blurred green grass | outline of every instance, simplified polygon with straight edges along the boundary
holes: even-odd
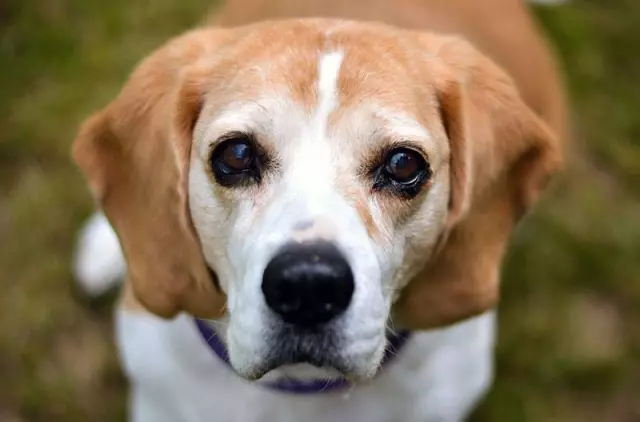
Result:
[[[473,418],[475,422],[494,421],[630,422],[640,420],[640,257],[640,97],[640,55],[635,53],[640,39],[640,4],[635,0],[577,0],[566,6],[537,9],[538,16],[560,54],[573,101],[576,149],[567,172],[558,180],[556,188],[517,231],[505,268],[495,388]],[[113,97],[136,62],[169,37],[200,22],[211,5],[210,0],[112,0],[104,3],[81,0],[6,0],[0,4],[0,255],[0,421],[111,421],[124,419],[125,384],[114,356],[109,309],[89,310],[74,294],[69,264],[76,229],[93,208],[84,183],[69,159],[69,146],[79,121]]]

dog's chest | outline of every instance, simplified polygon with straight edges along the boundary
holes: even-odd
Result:
[[[337,392],[300,395],[270,391],[242,380],[206,346],[189,317],[183,315],[169,322],[146,314],[118,310],[116,317],[118,343],[124,368],[131,382],[130,420],[134,422],[244,422],[263,421],[292,422],[314,422],[365,421],[369,422],[456,421],[463,419],[488,387],[492,376],[492,358],[494,335],[494,316],[491,312],[447,329],[416,334],[400,353],[373,382]]]

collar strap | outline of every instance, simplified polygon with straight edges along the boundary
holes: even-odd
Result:
[[[286,393],[301,394],[307,394],[333,391],[343,389],[351,386],[350,382],[342,378],[333,380],[315,380],[303,381],[287,379],[283,379],[276,381],[263,384],[260,384],[270,389]],[[223,361],[229,366],[231,366],[226,346],[212,328],[205,322],[198,319],[193,319],[202,338],[213,352]],[[390,334],[388,338],[388,344],[383,358],[381,363],[381,367],[386,366],[399,352],[402,347],[406,344],[410,337],[410,331],[403,330],[396,333]]]

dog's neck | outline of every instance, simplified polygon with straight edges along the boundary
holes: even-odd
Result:
[[[308,364],[297,364],[279,368],[269,373],[255,383],[269,389],[286,393],[301,394],[308,394],[337,391],[351,387],[352,383],[340,376],[338,372],[330,374],[325,370],[321,370]],[[203,340],[217,357],[231,367],[228,353],[225,343],[216,330],[205,321],[194,319],[195,324]],[[410,337],[410,333],[404,330],[388,334],[388,344],[381,365],[381,370],[397,356]]]

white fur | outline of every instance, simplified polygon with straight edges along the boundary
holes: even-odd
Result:
[[[131,382],[130,422],[256,422],[260,421],[295,422],[331,422],[342,421],[365,422],[455,422],[464,420],[490,385],[493,377],[493,357],[495,314],[490,312],[442,330],[418,333],[388,366],[373,380],[343,391],[302,395],[275,392],[241,379],[206,346],[188,315],[181,315],[172,321],[167,321],[146,313],[132,312],[121,309],[116,314],[117,340],[125,370]]]
[[[315,132],[320,141],[325,137],[329,116],[336,106],[338,102],[337,82],[339,76],[340,68],[344,55],[342,52],[330,52],[322,55],[319,61],[319,76],[317,84],[318,88],[318,101],[316,113],[316,123]]]
[[[97,212],[86,222],[79,234],[73,264],[73,273],[83,291],[90,296],[99,296],[110,290],[124,278],[126,271],[126,265],[117,236],[103,213]]]

